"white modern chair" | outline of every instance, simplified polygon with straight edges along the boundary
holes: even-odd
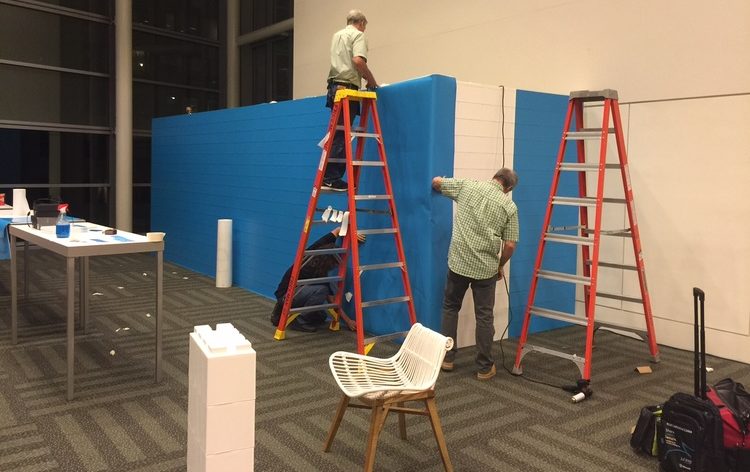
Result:
[[[331,371],[343,394],[324,446],[324,451],[328,453],[347,407],[372,409],[365,459],[364,471],[368,472],[373,470],[377,441],[389,411],[399,412],[399,429],[401,438],[406,440],[405,414],[417,414],[429,417],[446,472],[453,470],[448,453],[435,402],[435,385],[446,351],[452,348],[453,340],[416,323],[411,328],[402,346],[395,355],[387,359],[377,358],[341,351],[333,353],[328,361]],[[422,400],[425,405],[425,409],[405,408],[404,402]],[[360,403],[349,403],[354,398]]]

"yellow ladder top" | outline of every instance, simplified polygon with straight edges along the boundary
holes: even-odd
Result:
[[[365,91],[357,90],[342,88],[336,92],[334,102],[338,102],[342,99],[346,97],[359,101],[363,99],[376,99],[376,93],[372,91]]]

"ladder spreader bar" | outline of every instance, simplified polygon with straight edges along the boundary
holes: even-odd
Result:
[[[596,296],[599,297],[624,301],[635,303],[641,303],[641,305],[643,301],[641,298],[629,297],[621,295],[605,293],[597,291]]]
[[[601,267],[621,269],[630,270],[637,270],[637,267],[632,265],[627,265],[623,264],[613,263],[599,261],[598,265]],[[592,265],[590,260],[585,262],[588,266]]]
[[[369,337],[364,340],[364,344],[366,345],[377,342],[382,342],[391,340],[396,339],[405,338],[409,331],[404,331],[402,332],[398,332],[382,335]]]
[[[404,264],[400,262],[394,262],[392,263],[385,263],[377,264],[363,265],[359,267],[360,272],[361,271],[376,270],[390,268],[401,268]]]
[[[406,302],[410,300],[410,297],[406,296],[396,297],[385,299],[375,300],[363,302],[361,303],[361,307],[363,308],[382,305],[395,303]]]
[[[319,311],[324,311],[330,308],[336,308],[339,306],[334,303],[328,303],[326,304],[316,305],[312,306],[294,307],[290,308],[289,313],[301,313]]]

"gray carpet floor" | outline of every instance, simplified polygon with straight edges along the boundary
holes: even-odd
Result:
[[[163,382],[154,384],[153,258],[141,255],[98,258],[91,261],[91,332],[76,335],[76,400],[66,401],[66,369],[64,331],[64,260],[43,251],[32,251],[29,296],[20,301],[19,345],[10,345],[9,261],[0,261],[0,472],[68,471],[185,471],[187,411],[188,335],[194,325],[232,322],[252,343],[257,352],[256,471],[353,471],[361,469],[369,418],[364,410],[348,410],[330,453],[322,453],[322,445],[340,394],[326,363],[331,351],[355,349],[354,333],[322,331],[310,334],[289,331],[286,341],[276,342],[268,318],[272,301],[238,288],[215,289],[213,280],[171,264],[165,266]],[[647,348],[643,343],[603,331],[597,335],[593,366],[593,398],[573,405],[566,392],[501,372],[488,383],[474,380],[473,348],[460,351],[454,372],[441,374],[437,386],[437,403],[451,459],[457,471],[656,471],[656,461],[634,453],[628,446],[629,433],[642,406],[664,401],[675,391],[691,391],[692,353],[662,347],[662,361],[649,376],[634,373],[634,367],[648,363]],[[423,417],[408,417],[409,440],[399,440],[396,418],[389,417],[377,448],[376,471],[443,471],[429,422]],[[524,375],[555,384],[574,384],[578,369],[569,361],[532,353],[524,361]],[[582,352],[583,330],[574,326],[535,336],[534,342],[569,352]],[[750,365],[709,357],[710,383],[726,377],[750,383]],[[515,346],[512,340],[502,343],[507,367],[511,366]],[[378,344],[372,354],[385,357],[396,350],[395,344]],[[500,360],[500,343],[495,344],[496,357]]]

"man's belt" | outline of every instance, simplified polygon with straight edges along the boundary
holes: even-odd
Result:
[[[328,82],[329,85],[332,84],[340,85],[350,89],[357,90],[359,90],[360,87],[354,84],[348,83],[350,82],[336,81],[332,79],[329,79]]]

